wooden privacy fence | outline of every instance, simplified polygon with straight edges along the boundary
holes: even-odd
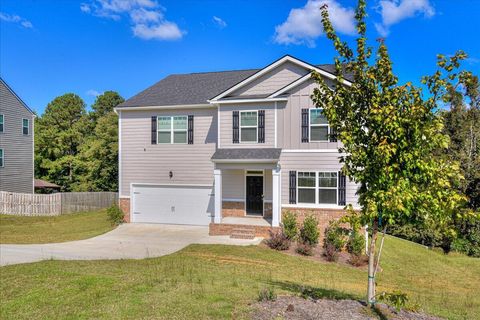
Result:
[[[0,214],[29,215],[37,215],[52,216],[69,213],[96,210],[108,207],[118,202],[118,193],[114,192],[76,192],[66,193],[44,194],[28,194],[4,192],[0,191]]]

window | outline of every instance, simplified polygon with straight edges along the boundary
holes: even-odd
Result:
[[[22,132],[24,135],[28,135],[29,133],[29,120],[27,119],[22,119]]]
[[[4,167],[4,153],[3,149],[0,148],[0,167]]]
[[[328,136],[329,128],[327,120],[323,114],[323,109],[316,108],[312,108],[310,111],[309,123],[310,125],[310,141],[328,141]]]
[[[298,203],[309,203],[316,204],[315,195],[315,180],[316,172],[299,172],[298,175],[298,193],[297,191],[298,197]]]
[[[240,142],[257,142],[258,116],[258,111],[240,111]]]
[[[4,115],[2,114],[0,114],[0,133],[3,133],[4,131]]]
[[[157,143],[162,144],[187,144],[187,116],[158,116],[157,119]]]
[[[325,204],[337,204],[337,182],[338,184],[337,172],[318,172],[318,203]]]
[[[338,184],[338,172],[298,172],[297,191],[297,196],[298,198],[297,203],[314,204],[337,204]]]

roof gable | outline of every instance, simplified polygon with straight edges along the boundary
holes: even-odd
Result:
[[[0,84],[4,86],[7,90],[7,91],[11,93],[17,101],[33,115],[34,115],[34,113],[26,104],[11,88],[3,79],[3,78],[0,77]]]

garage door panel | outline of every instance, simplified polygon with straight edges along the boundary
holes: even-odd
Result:
[[[134,185],[133,190],[133,222],[146,223],[186,224],[197,225],[207,225],[211,222],[214,211],[214,200],[212,186],[156,186]]]

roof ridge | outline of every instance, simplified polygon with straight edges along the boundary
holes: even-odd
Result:
[[[169,75],[185,75],[202,74],[221,73],[233,72],[252,71],[260,70],[262,68],[252,68],[250,69],[244,69],[230,70],[212,71],[199,72],[181,73],[175,73]]]

